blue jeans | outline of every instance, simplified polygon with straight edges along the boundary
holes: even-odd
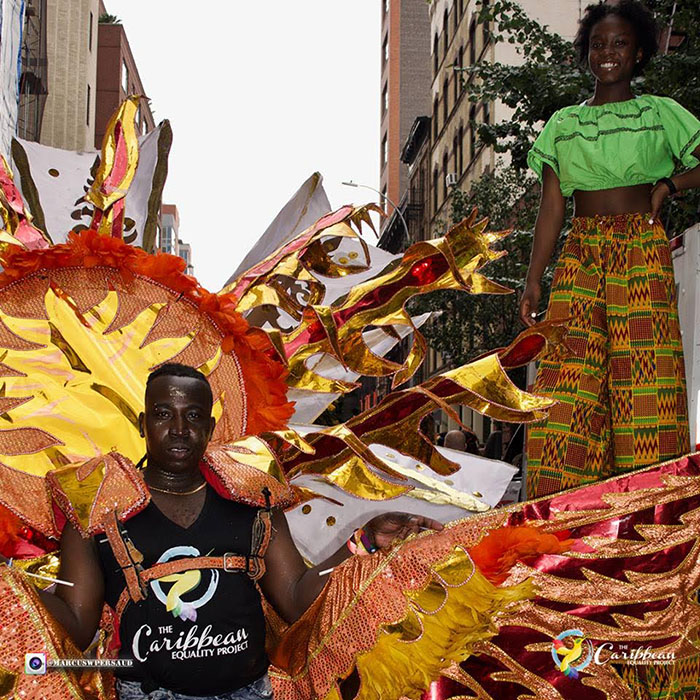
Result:
[[[141,683],[132,681],[124,681],[117,679],[116,684],[117,696],[118,700],[273,700],[273,695],[270,680],[267,674],[250,685],[228,693],[205,697],[185,695],[168,690],[160,688],[146,694],[141,689]]]

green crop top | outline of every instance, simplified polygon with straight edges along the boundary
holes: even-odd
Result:
[[[699,162],[692,153],[700,144],[700,121],[671,98],[644,95],[630,100],[594,106],[584,104],[566,107],[557,111],[547,123],[528,154],[528,163],[541,180],[544,163],[550,165],[559,178],[562,194],[569,197],[575,190],[593,191],[655,182],[672,174],[676,160],[689,168],[697,166]]]

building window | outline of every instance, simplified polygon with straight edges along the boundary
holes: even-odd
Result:
[[[456,2],[453,5],[453,37],[456,37],[458,28],[459,20],[458,6]]]
[[[443,155],[442,165],[443,187],[443,200],[446,200],[448,196],[448,187],[447,183],[448,165],[448,155],[447,150]]]
[[[433,107],[433,129],[434,139],[437,139],[439,131],[438,124],[439,97],[437,95],[434,100]]]
[[[460,16],[463,16],[464,12],[464,0],[459,0],[459,8]]]
[[[382,53],[383,51],[383,59],[385,63],[388,62],[389,58],[389,53],[388,36],[384,39]]]
[[[482,25],[482,47],[484,47],[488,44],[490,36],[489,27],[489,23],[485,21]],[[489,4],[488,0],[482,0],[482,8],[487,8]]]
[[[388,90],[388,86],[389,85],[385,84],[382,93],[382,102],[383,114],[387,113],[389,106]]]
[[[389,12],[390,6],[390,0],[384,0],[384,12],[387,13]]]
[[[439,176],[439,172],[436,166],[433,171],[433,190],[432,194],[433,204],[433,213],[436,213],[438,209],[438,194]]]
[[[464,128],[462,124],[460,124],[458,132],[457,150],[456,165],[458,176],[461,176],[463,172],[463,150]]]
[[[454,65],[454,102],[457,103],[458,98],[462,85],[463,78],[461,72],[463,60],[463,47],[460,47],[458,51]]]
[[[128,95],[129,77],[129,70],[125,60],[122,60],[122,68],[121,83],[124,93]]]
[[[88,43],[89,51],[92,52],[93,38],[93,33],[94,25],[93,14],[91,11],[89,14],[89,32]]]
[[[459,131],[456,131],[453,138],[453,148],[454,168],[454,172],[456,176],[461,173],[459,166]]]
[[[171,252],[174,248],[173,249],[174,235],[174,231],[173,227],[169,226],[163,226],[161,233],[161,250],[165,252]]]
[[[382,142],[382,166],[386,166],[388,159],[388,139],[386,135],[385,135]]]
[[[476,147],[476,106],[472,105],[469,112],[470,128],[470,148],[469,155],[470,161],[474,159],[475,155]]]
[[[491,118],[491,112],[490,103],[486,102],[488,103],[484,103],[483,108],[483,122],[486,124],[490,124]]]
[[[464,91],[466,87],[465,73],[461,71],[464,67],[464,48],[465,47],[461,46],[458,53],[458,65],[460,69],[458,76],[459,87],[460,91]]]
[[[449,32],[448,17],[448,13],[447,9],[445,9],[443,17],[443,59],[447,54],[448,47],[449,43]]]
[[[449,93],[448,89],[449,87],[448,78],[445,78],[443,85],[443,122],[446,123],[448,119],[449,111]]]
[[[439,61],[438,53],[439,51],[439,40],[437,32],[434,37],[433,46],[433,73],[435,77],[438,73]]]
[[[86,110],[86,123],[89,127],[90,123],[90,111],[91,93],[91,89],[90,85],[87,85],[87,89]]]
[[[476,19],[472,18],[469,28],[469,55],[470,65],[473,65],[476,61]]]

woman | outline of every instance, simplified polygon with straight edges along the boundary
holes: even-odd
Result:
[[[648,9],[635,0],[624,0],[611,6],[601,3],[587,7],[576,40],[581,60],[587,62],[596,81],[594,95],[583,104],[562,108],[551,117],[533,146],[527,161],[542,180],[542,194],[526,285],[519,305],[522,322],[533,325],[541,293],[540,281],[563,225],[566,197],[573,195],[576,215],[555,271],[547,318],[570,318],[568,340],[572,353],[564,357],[552,353],[542,360],[535,391],[558,399],[546,423],[531,430],[528,451],[528,497],[538,497],[684,454],[689,448],[684,369],[672,266],[666,235],[657,217],[664,200],[675,192],[700,186],[700,121],[670,98],[645,95],[634,98],[630,84],[657,50],[655,21]],[[671,178],[677,160],[689,170]]]

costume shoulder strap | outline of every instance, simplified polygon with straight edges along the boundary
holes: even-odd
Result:
[[[150,496],[141,478],[131,462],[120,454],[113,452],[79,464],[73,464],[51,472],[46,477],[50,494],[54,503],[84,538],[104,531],[103,521],[107,515],[116,513],[118,519],[122,521],[141,511],[150,500]]]
[[[275,454],[265,441],[257,437],[249,436],[229,445],[211,443],[207,449],[203,459],[202,470],[207,480],[223,497],[252,506],[265,508],[276,507],[286,508],[296,503],[298,499],[295,491],[287,481]]]

